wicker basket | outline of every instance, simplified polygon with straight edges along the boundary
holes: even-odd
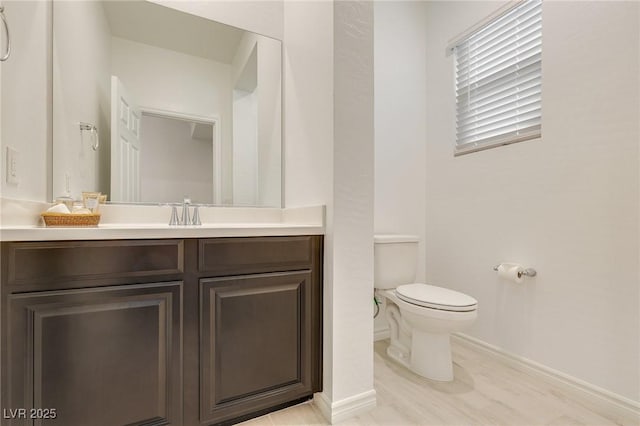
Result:
[[[46,226],[76,227],[82,227],[97,226],[100,220],[100,213],[80,214],[70,214],[60,213],[46,212],[41,214],[44,220]]]

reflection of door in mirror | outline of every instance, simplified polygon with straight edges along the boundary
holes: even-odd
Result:
[[[111,111],[111,192],[112,200],[127,202],[137,202],[141,200],[140,189],[140,155],[141,151],[140,130],[140,122],[141,116],[139,107],[117,76],[112,76]]]

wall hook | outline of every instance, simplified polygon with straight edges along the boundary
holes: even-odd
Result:
[[[94,151],[98,151],[97,150],[99,146],[99,136],[97,127],[95,125],[88,123],[80,122],[79,125],[81,133],[81,138],[82,136],[82,131],[90,131],[92,136],[93,141],[91,146]]]

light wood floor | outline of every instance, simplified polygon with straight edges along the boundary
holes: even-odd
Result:
[[[422,378],[393,362],[386,354],[387,340],[375,342],[374,367],[374,384],[377,395],[377,407],[371,411],[340,423],[345,426],[376,425],[483,425],[518,426],[548,425],[559,426],[588,425],[612,425],[619,424],[573,399],[560,389],[540,379],[514,369],[466,346],[453,342],[454,371],[455,381],[448,383],[441,383]],[[308,402],[241,423],[246,426],[315,425],[328,425],[319,411],[312,403]],[[633,423],[622,423],[626,426]]]

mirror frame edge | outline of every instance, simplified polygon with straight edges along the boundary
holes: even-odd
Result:
[[[46,64],[47,62],[47,92],[45,96],[47,105],[46,112],[47,120],[46,129],[47,134],[46,149],[46,170],[45,174],[47,179],[46,186],[46,202],[53,202],[53,121],[53,48],[54,44],[53,35],[53,0],[47,1],[46,22],[46,34],[48,35]]]

